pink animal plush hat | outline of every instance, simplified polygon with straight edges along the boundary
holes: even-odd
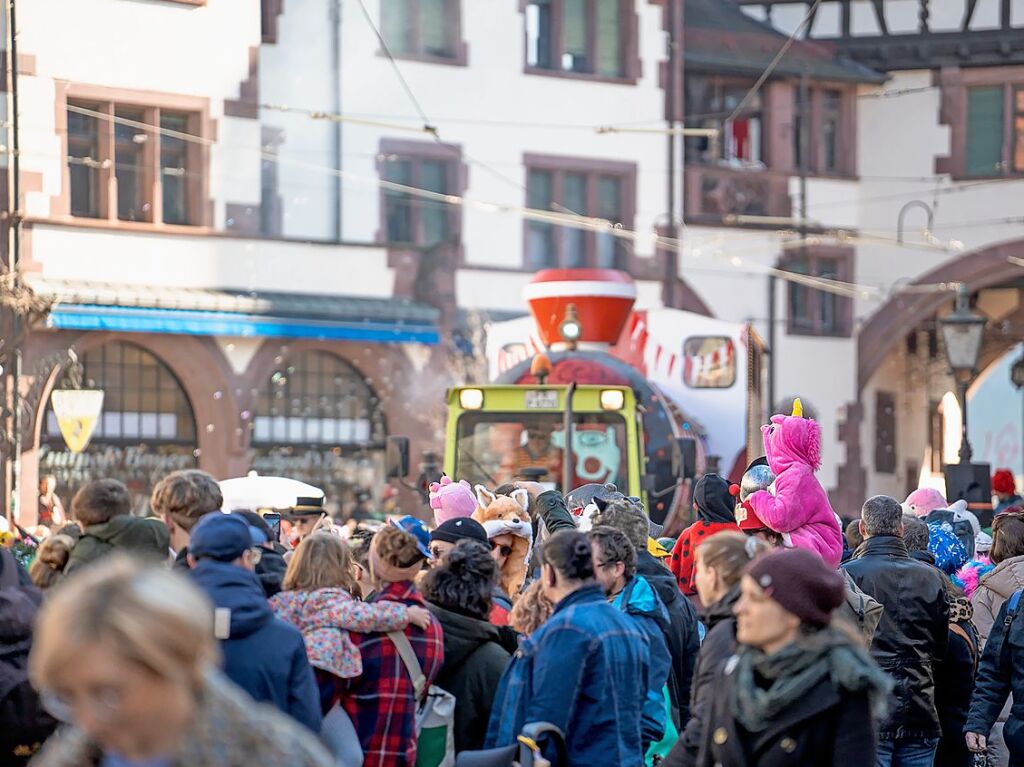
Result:
[[[908,496],[903,505],[906,511],[920,517],[925,517],[932,511],[936,509],[944,509],[948,507],[947,501],[941,492],[935,489],[926,487],[915,490]]]
[[[442,476],[440,482],[431,483],[429,490],[429,505],[434,511],[435,524],[440,525],[449,520],[461,517],[469,517],[475,511],[477,504],[471,485],[464,479],[456,483],[446,476]]]

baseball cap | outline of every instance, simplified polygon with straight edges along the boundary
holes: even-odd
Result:
[[[248,549],[255,545],[253,533],[259,533],[253,529],[239,516],[217,512],[204,515],[193,529],[188,548],[190,554],[197,559],[206,558],[229,562],[238,558]]]
[[[430,558],[429,544],[431,539],[430,534],[422,521],[410,515],[406,515],[397,520],[392,519],[391,524],[396,527],[411,535],[416,539],[417,547],[424,557]]]

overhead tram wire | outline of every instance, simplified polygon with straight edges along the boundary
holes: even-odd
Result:
[[[423,122],[423,132],[430,134],[438,144],[446,149],[458,160],[464,159],[468,162],[485,170],[497,178],[520,189],[529,196],[528,188],[523,184],[511,178],[500,171],[447,144],[442,141],[437,125],[430,120],[425,111],[402,72],[387,42],[371,16],[363,0],[357,0],[364,17],[380,44],[384,53],[410,101]],[[558,202],[551,202],[554,208],[564,213],[580,215]]]
[[[376,177],[368,177],[317,164],[281,158],[260,148],[238,147],[255,153],[264,158],[277,160],[283,164],[349,179],[360,183],[453,205],[473,207],[483,211],[511,213],[526,219],[594,231],[610,232],[616,237],[634,240],[647,238],[637,232],[617,227],[606,219],[534,209],[527,207],[479,201],[457,195],[445,194],[384,180]],[[883,294],[877,286],[862,285],[808,275],[803,275],[751,261],[743,261],[737,252],[720,256],[722,260],[738,269],[751,270],[772,273],[785,280],[845,296],[867,298]],[[214,140],[164,128],[69,104],[68,109],[72,112],[169,136],[205,146],[217,145]],[[655,235],[655,241],[662,245],[677,246],[680,241]],[[935,289],[948,290],[948,283],[936,283]],[[758,247],[748,251],[756,254],[763,250]],[[928,289],[928,285],[917,285],[917,289]]]

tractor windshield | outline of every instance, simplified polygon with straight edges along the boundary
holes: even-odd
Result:
[[[467,412],[458,417],[456,465],[459,477],[493,488],[506,482],[531,479],[562,490],[565,433],[562,414]],[[623,487],[627,480],[627,432],[625,419],[618,413],[580,413],[575,415],[572,433],[572,487],[587,483],[613,483]]]

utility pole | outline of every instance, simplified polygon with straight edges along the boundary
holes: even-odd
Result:
[[[679,42],[677,38],[678,0],[666,0],[666,19],[668,30],[668,70],[666,80],[666,117],[668,125],[667,146],[668,173],[667,178],[668,235],[671,243],[663,248],[665,256],[664,269],[663,303],[667,307],[675,306],[675,288],[678,276],[678,239],[681,231],[677,225],[676,210],[677,181],[676,164],[677,81],[678,51]]]
[[[20,253],[21,239],[20,180],[20,145],[16,0],[8,0],[7,24],[9,33],[8,63],[10,74],[10,105],[11,147],[9,220],[11,235],[8,264],[10,275],[10,288],[14,299],[20,297]],[[11,476],[10,492],[12,501],[6,510],[8,522],[20,521],[21,464],[23,419],[20,389],[23,364],[22,336],[23,330],[19,307],[15,300],[11,304],[12,330],[10,341],[13,345],[10,374],[12,435]]]

